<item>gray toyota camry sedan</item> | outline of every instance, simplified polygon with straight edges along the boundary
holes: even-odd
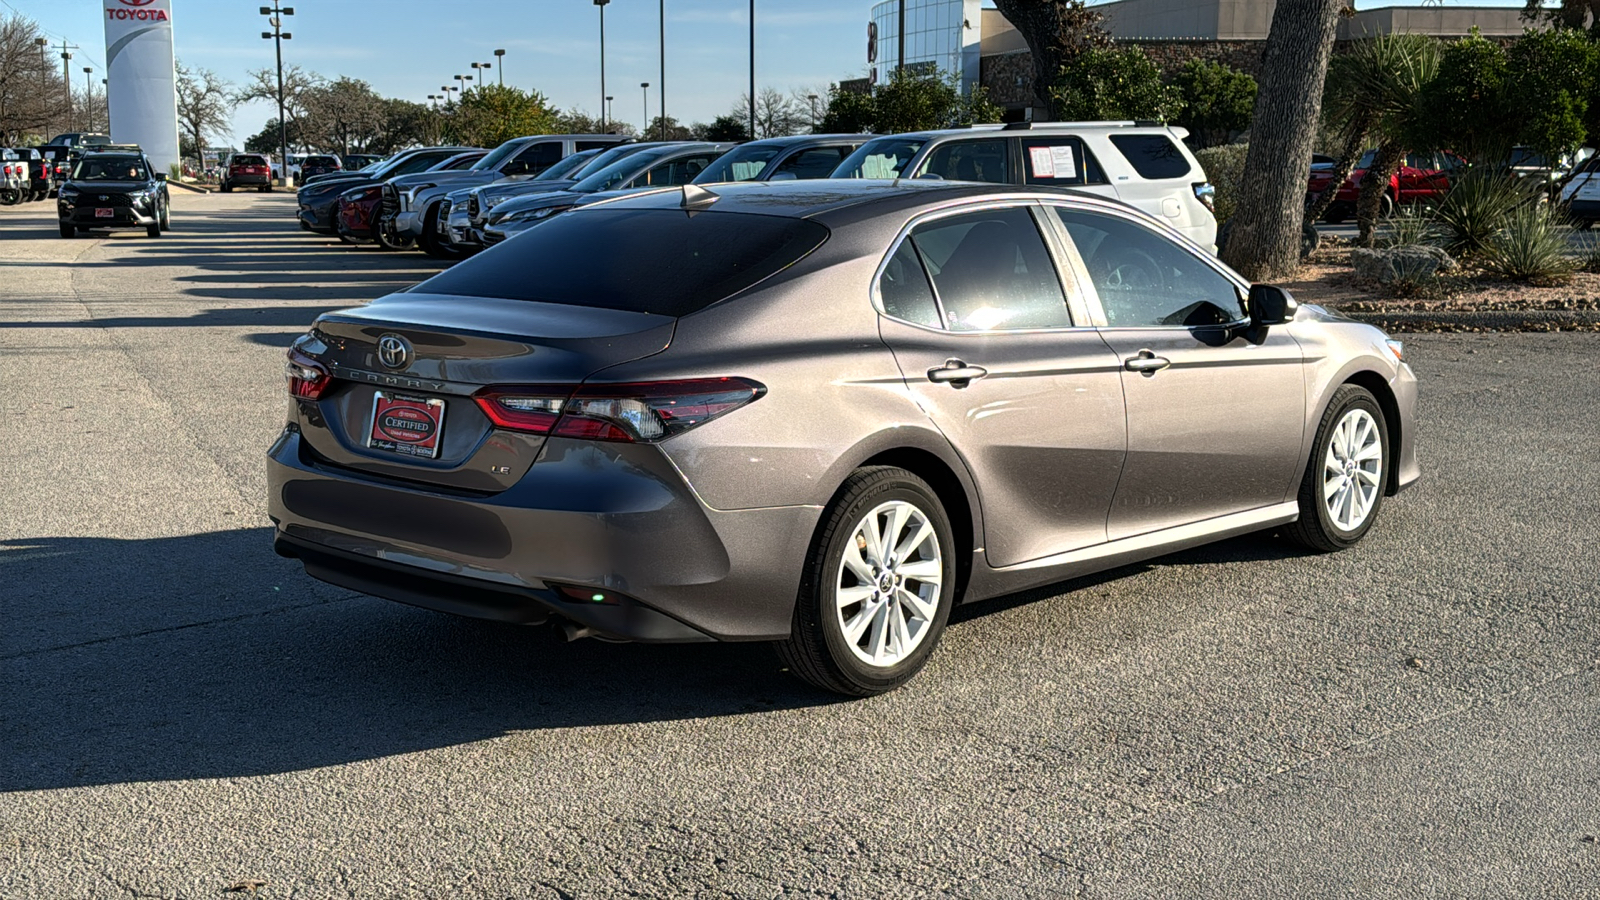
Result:
[[[793,673],[830,691],[870,696],[913,677],[934,649],[952,607],[1265,528],[1318,552],[1349,548],[1374,526],[1385,499],[1417,480],[1414,375],[1384,333],[1245,281],[1157,219],[1102,198],[1060,190],[939,182],[809,181],[659,190],[573,211],[405,291],[319,318],[288,352],[289,421],[269,451],[270,505],[277,549],[323,581],[435,610],[521,623],[558,622],[570,636],[635,641],[772,641]]]

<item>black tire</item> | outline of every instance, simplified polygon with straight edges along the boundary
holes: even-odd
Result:
[[[1394,198],[1390,195],[1386,193],[1381,196],[1379,207],[1379,218],[1384,219],[1392,218],[1396,210],[1396,204]]]
[[[229,193],[232,191],[232,187],[230,183],[223,181],[220,186],[220,191],[224,193]]]
[[[271,184],[267,185],[261,186],[258,190],[263,193],[269,193],[273,190]]]
[[[76,236],[77,230],[74,225],[66,224],[59,224],[60,237],[65,238],[72,238]]]
[[[1369,531],[1380,514],[1393,463],[1388,426],[1380,405],[1367,388],[1345,383],[1336,390],[1321,419],[1297,498],[1300,509],[1298,520],[1284,527],[1285,536],[1308,549],[1319,552],[1334,552],[1353,546]],[[1382,455],[1376,493],[1371,508],[1363,520],[1353,529],[1345,530],[1334,522],[1323,500],[1323,483],[1324,463],[1338,423],[1347,415],[1357,409],[1364,410],[1376,422]]]
[[[147,230],[147,236],[153,238],[159,238],[162,233],[158,220],[157,222],[153,222],[146,226]]]
[[[795,676],[825,690],[853,697],[871,696],[895,689],[913,677],[921,669],[939,641],[954,601],[957,551],[948,517],[931,486],[907,470],[884,466],[859,469],[848,477],[825,512],[804,568],[789,639],[774,645],[779,657]],[[937,607],[916,647],[900,661],[890,666],[875,666],[854,655],[835,609],[835,585],[843,564],[843,554],[858,526],[877,505],[899,500],[913,505],[932,527],[940,549],[941,577]]]
[[[1338,225],[1343,223],[1349,217],[1350,211],[1345,204],[1339,202],[1335,202],[1326,210],[1323,217],[1323,221],[1331,225]]]
[[[161,231],[167,231],[171,229],[170,212],[170,202],[161,204],[158,214],[158,226]]]
[[[432,258],[443,260],[459,260],[465,255],[452,246],[446,244],[441,238],[440,203],[433,203],[424,216],[423,230],[418,244],[425,254]]]
[[[21,191],[13,189],[4,189],[0,191],[0,205],[10,206],[15,205],[21,202],[22,196]]]

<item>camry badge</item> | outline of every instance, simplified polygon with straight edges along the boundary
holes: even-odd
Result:
[[[412,348],[406,340],[398,335],[392,334],[386,334],[379,337],[377,348],[378,361],[384,366],[391,369],[403,369],[410,361]]]

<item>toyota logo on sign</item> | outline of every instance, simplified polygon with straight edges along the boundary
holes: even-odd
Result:
[[[153,0],[120,0],[124,5],[140,7],[149,5],[155,1]]]
[[[405,339],[397,335],[390,334],[380,336],[377,347],[378,361],[384,366],[391,369],[401,369],[407,365],[411,356],[411,347]]]

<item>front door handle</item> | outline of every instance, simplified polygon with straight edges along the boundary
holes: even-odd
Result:
[[[1148,349],[1138,351],[1138,355],[1124,359],[1125,368],[1130,371],[1139,372],[1148,376],[1171,365],[1170,360],[1156,355]]]
[[[984,377],[989,373],[986,369],[978,366],[970,366],[958,359],[951,359],[942,367],[928,369],[927,376],[930,381],[936,383],[947,383],[958,389],[966,387],[971,381]]]

